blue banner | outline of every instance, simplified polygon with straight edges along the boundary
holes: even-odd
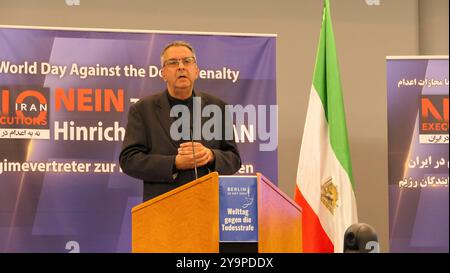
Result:
[[[276,86],[275,37],[236,35],[183,34],[81,30],[0,28],[0,252],[131,252],[131,208],[142,201],[142,182],[124,175],[119,167],[118,160],[126,125],[128,109],[137,99],[165,90],[165,85],[160,76],[160,54],[165,45],[174,40],[185,40],[195,47],[200,73],[194,89],[216,95],[231,105],[239,106],[256,115],[255,119],[246,118],[236,125],[236,139],[242,158],[242,167],[237,174],[246,175],[261,172],[273,181],[277,181]]]
[[[388,133],[389,183],[389,208],[390,252],[449,252],[449,191],[448,187],[449,173],[449,132],[448,128],[449,118],[449,88],[448,57],[439,57],[433,58],[416,56],[408,58],[400,57],[387,60]]]

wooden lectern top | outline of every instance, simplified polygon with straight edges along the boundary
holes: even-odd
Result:
[[[219,253],[219,177],[217,171],[209,174],[136,206],[132,210],[132,252],[186,253],[190,252],[201,253]],[[301,218],[301,208],[277,187],[261,174],[257,173],[258,209],[258,252],[302,252],[301,231],[302,227]]]

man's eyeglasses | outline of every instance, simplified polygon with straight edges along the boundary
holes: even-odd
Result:
[[[176,59],[167,59],[169,60],[165,61],[164,66],[171,67],[178,67],[180,62],[182,62],[183,65],[186,66],[194,64],[196,62],[195,57],[184,57],[186,58]]]

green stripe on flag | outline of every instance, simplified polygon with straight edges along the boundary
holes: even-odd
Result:
[[[353,190],[355,190],[352,172],[352,168],[349,150],[347,130],[345,118],[345,114],[341,83],[337,56],[330,12],[329,0],[325,0],[322,25],[318,50],[317,53],[314,74],[313,84],[322,102],[326,118],[328,122],[329,134],[333,150],[337,158],[347,173],[352,184]]]

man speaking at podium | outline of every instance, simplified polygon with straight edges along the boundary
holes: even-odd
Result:
[[[231,119],[225,118],[226,114],[225,102],[215,96],[194,90],[194,82],[198,78],[199,72],[195,51],[191,45],[182,41],[174,41],[166,46],[161,54],[162,77],[166,83],[167,89],[160,93],[142,98],[129,108],[128,122],[120,156],[120,165],[124,173],[144,181],[143,202],[169,191],[208,173],[214,171],[224,175],[230,175],[238,171],[241,165],[241,158],[234,137]],[[201,136],[201,125],[204,118],[199,116],[203,108],[210,106],[217,106],[213,109],[220,109],[220,117],[214,116],[210,119],[222,119],[214,124],[220,124],[218,137],[214,138]],[[180,138],[179,130],[181,126],[183,133]]]

